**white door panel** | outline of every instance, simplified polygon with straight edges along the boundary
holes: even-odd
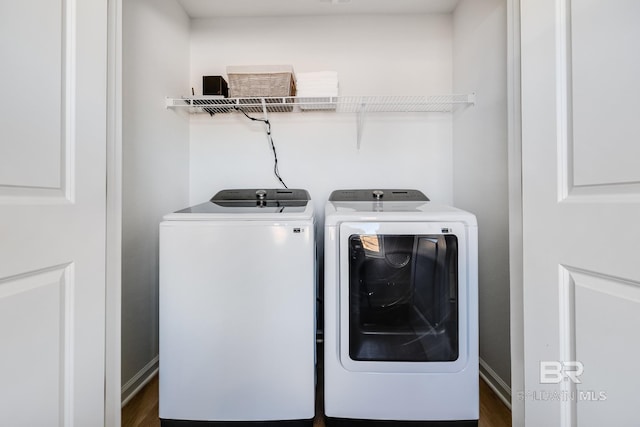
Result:
[[[621,426],[637,425],[636,409],[640,401],[633,389],[632,361],[640,359],[637,331],[640,326],[640,244],[640,153],[634,123],[638,108],[635,102],[640,92],[638,56],[631,54],[640,35],[640,27],[634,24],[640,16],[639,3],[631,0],[602,1],[522,0],[521,5],[524,279],[525,390],[515,390],[515,397],[525,401],[526,426],[600,426],[606,424]]]
[[[72,336],[67,328],[70,324],[70,266],[55,268],[3,280],[0,284],[0,335],[2,339],[3,347],[11,350],[3,352],[3,360],[2,380],[3,388],[11,384],[10,392],[13,398],[3,398],[3,406],[10,403],[12,407],[3,407],[1,419],[9,425],[63,425],[66,413],[60,403],[69,401],[72,388],[70,366],[65,366],[65,361],[69,360],[68,351]],[[15,402],[18,399],[26,403],[18,407],[28,412],[21,414],[15,412]],[[38,411],[29,410],[26,402],[38,402]]]
[[[640,85],[628,84],[640,76],[640,62],[635,54],[638,42],[637,21],[640,16],[640,3],[636,0],[596,1],[592,0],[586,1],[572,1],[570,7],[570,41],[572,72],[569,79],[572,89],[570,103],[573,109],[572,118],[574,149],[574,185],[581,186],[611,184],[640,183],[640,171],[636,163],[640,157],[640,144],[629,143],[628,139],[636,139],[628,132],[634,128],[638,112],[637,101],[640,97]]]
[[[106,70],[106,1],[29,0],[0,3],[0,54],[3,64],[0,70],[0,93],[4,94],[0,114],[0,298],[0,426],[98,426],[104,423],[105,234]]]
[[[621,281],[615,278],[597,275],[581,271],[570,271],[570,278],[568,285],[573,287],[573,298],[567,301],[567,305],[574,310],[574,326],[566,332],[575,340],[575,358],[585,365],[585,372],[580,378],[582,382],[576,385],[576,391],[585,402],[578,401],[576,406],[578,425],[589,425],[594,426],[611,425],[611,419],[617,420],[614,425],[637,425],[637,414],[633,415],[629,404],[638,403],[637,392],[637,375],[633,374],[640,352],[640,341],[637,337],[640,323],[640,288],[637,283]],[[595,400],[599,404],[592,404],[587,399]]]
[[[28,0],[16,2],[2,2],[0,9],[0,51],[2,55],[2,95],[6,102],[0,103],[0,115],[3,120],[3,138],[20,135],[19,140],[8,141],[0,146],[0,184],[24,187],[57,188],[61,185],[60,180],[61,168],[60,157],[63,144],[64,102],[63,92],[65,85],[63,68],[67,51],[63,47],[64,9],[61,1]]]

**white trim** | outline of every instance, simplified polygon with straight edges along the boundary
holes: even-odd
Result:
[[[122,187],[122,133],[121,129],[122,117],[122,71],[121,67],[122,47],[122,0],[108,0],[107,7],[108,28],[107,41],[107,148],[106,231],[106,284],[105,367],[105,413],[104,424],[108,427],[119,427],[121,423],[121,281]]]
[[[507,0],[507,76],[508,152],[509,208],[510,307],[511,377],[511,388],[517,392],[524,390],[524,315],[523,292],[523,220],[522,197],[522,146],[521,123],[521,68],[520,21],[520,0]],[[525,418],[525,402],[516,398],[511,406],[512,412],[512,426],[524,426]]]
[[[135,375],[122,387],[121,394],[122,400],[121,407],[123,407],[145,386],[155,377],[159,370],[159,356],[156,356]]]
[[[556,0],[556,77],[556,131],[557,155],[557,199],[560,203],[568,197],[573,187],[573,139],[571,61],[570,7],[569,0]]]
[[[559,309],[559,317],[558,322],[559,326],[560,338],[559,342],[560,356],[559,360],[564,361],[575,361],[576,357],[575,302],[575,282],[572,276],[572,272],[561,264],[558,271],[559,275],[558,281],[559,285],[558,293]],[[561,417],[561,421],[560,425],[564,427],[577,427],[577,411],[576,400],[572,399],[566,399],[561,401],[560,411]],[[560,388],[562,392],[569,395],[576,392],[576,384],[572,381],[561,381]]]
[[[479,375],[496,394],[501,401],[511,410],[512,409],[511,402],[511,389],[507,383],[480,357],[479,362],[480,367],[479,371]]]
[[[64,27],[63,31],[64,39],[63,76],[62,110],[64,110],[62,128],[63,128],[61,158],[62,169],[60,186],[69,202],[75,203],[76,195],[75,153],[77,144],[76,135],[77,105],[77,97],[76,88],[78,64],[77,59],[77,5],[76,0],[65,0],[64,5]]]
[[[74,417],[75,391],[74,386],[76,361],[74,357],[76,320],[75,311],[75,289],[76,285],[75,276],[75,267],[74,263],[70,263],[63,269],[63,277],[64,319],[64,325],[63,364],[62,368],[64,380],[62,393],[63,399],[61,425],[65,427],[74,427]]]

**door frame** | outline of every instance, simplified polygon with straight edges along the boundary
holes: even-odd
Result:
[[[121,297],[122,215],[122,44],[122,0],[108,0],[107,5],[108,10],[107,47],[107,135],[106,148],[107,152],[106,227],[106,286],[105,377],[105,416],[104,425],[119,427],[121,423]]]
[[[520,0],[507,0],[507,118],[509,213],[509,260],[510,282],[510,340],[511,362],[511,398],[512,426],[524,426],[525,405],[523,400],[517,400],[518,392],[524,390],[524,312],[523,289],[523,251],[522,166],[521,109],[521,55],[520,32]]]
[[[105,378],[105,426],[119,426],[121,414],[121,225],[122,199],[122,0],[108,0],[108,15],[107,134],[107,211],[106,236],[107,240],[106,257],[106,355]],[[507,98],[508,154],[510,289],[512,418],[514,427],[524,425],[524,402],[513,398],[514,391],[524,390],[523,280],[522,195],[522,169],[520,79],[520,0],[507,0]]]

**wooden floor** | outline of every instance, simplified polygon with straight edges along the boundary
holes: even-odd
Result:
[[[122,427],[160,427],[160,422],[158,416],[158,378],[157,376],[147,384],[122,410]],[[483,380],[480,380],[480,416],[479,427],[511,427],[511,414],[509,410]],[[313,427],[324,427],[322,401],[322,391],[320,386],[317,394],[316,413],[317,415],[314,421]]]

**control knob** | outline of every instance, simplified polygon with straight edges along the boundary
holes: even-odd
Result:
[[[380,190],[374,190],[372,193],[373,197],[377,200],[379,200],[384,196],[384,192]]]

